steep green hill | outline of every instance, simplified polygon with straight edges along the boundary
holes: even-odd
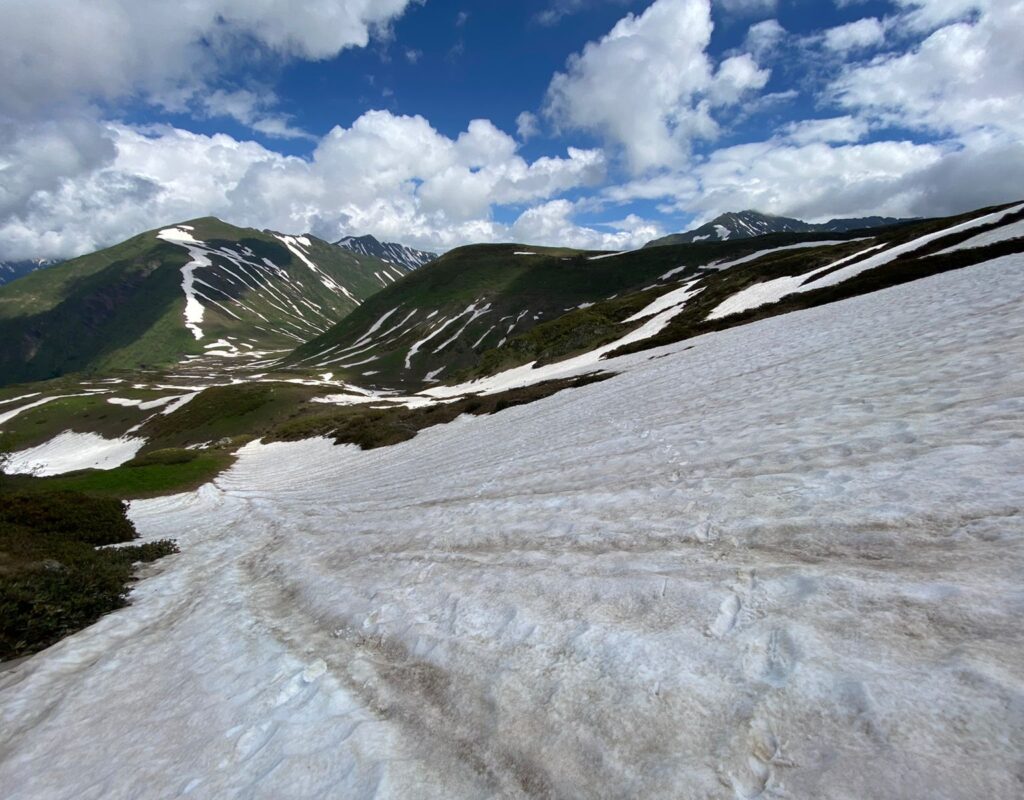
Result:
[[[0,288],[0,385],[51,378],[62,374],[169,365],[182,361],[206,359],[229,363],[253,363],[289,349],[324,332],[395,278],[381,271],[397,269],[371,257],[361,256],[310,236],[294,237],[232,226],[212,217],[144,233],[119,245],[36,272]]]

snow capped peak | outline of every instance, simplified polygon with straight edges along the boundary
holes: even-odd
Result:
[[[799,219],[773,215],[750,209],[737,212],[730,212],[722,214],[705,224],[685,233],[671,235],[651,242],[649,246],[660,245],[726,241],[750,238],[775,233],[789,233],[840,232],[881,227],[898,224],[908,221],[894,218],[875,217],[848,219],[833,219],[825,223],[809,223]]]
[[[357,254],[376,258],[385,262],[411,271],[437,259],[437,254],[424,251],[420,251],[398,243],[383,243],[371,235],[359,236],[348,236],[336,241],[336,245]]]

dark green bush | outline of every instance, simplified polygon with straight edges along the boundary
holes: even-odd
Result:
[[[70,492],[19,494],[0,492],[0,660],[31,654],[96,621],[100,616],[125,605],[135,563],[151,561],[178,550],[174,543],[166,540],[122,547],[96,547],[133,541],[138,536],[121,501],[90,497]]]

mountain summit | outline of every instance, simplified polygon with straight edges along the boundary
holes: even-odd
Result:
[[[416,269],[438,259],[438,254],[417,250],[398,243],[382,243],[371,235],[358,237],[348,236],[334,243],[357,254],[376,258],[387,263],[410,270]]]
[[[725,241],[749,238],[774,233],[848,232],[854,230],[884,227],[908,222],[909,220],[875,216],[863,218],[835,219],[820,224],[808,223],[798,219],[771,215],[752,210],[725,213],[708,223],[686,233],[674,234],[649,242],[646,247],[692,243],[706,241]]]

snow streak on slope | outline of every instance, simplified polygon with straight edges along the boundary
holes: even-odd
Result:
[[[708,319],[716,319],[775,302],[790,294],[809,291],[841,283],[869,270],[890,264],[902,255],[913,252],[938,239],[970,229],[995,222],[1024,208],[1023,204],[1012,208],[975,218],[966,222],[922,236],[884,250],[880,253],[866,258],[860,258],[880,248],[873,247],[801,275],[781,277],[750,286],[724,301],[708,315]]]
[[[1024,404],[1024,258],[1015,256],[823,307],[774,318],[609,362],[622,376],[525,406],[426,430],[409,443],[368,452],[319,442],[247,448],[233,471],[198,493],[132,504],[132,516],[146,537],[179,537],[183,552],[149,567],[131,605],[0,677],[0,784],[11,799],[214,797],[466,798],[470,797],[945,798],[1013,797],[1019,793],[1019,742],[1024,740],[1024,632],[1019,624],[1024,547],[1024,442],[1019,423]]]
[[[303,249],[311,246],[310,241],[305,237],[301,236],[297,237],[274,234],[276,238],[284,244],[292,254],[308,267],[317,277],[325,287],[333,291],[341,292],[358,306],[361,302],[347,289],[336,282],[313,262]]]
[[[197,298],[195,288],[195,270],[211,266],[211,262],[201,247],[201,243],[191,236],[188,225],[159,231],[157,238],[180,245],[188,251],[190,260],[182,269],[182,287],[186,300],[184,315],[185,325],[197,340],[202,340],[203,332],[200,326],[204,317],[204,308]]]
[[[979,234],[939,252],[940,255],[965,249],[977,248],[1011,239],[1024,237],[1024,220],[1020,220],[983,233]]]
[[[182,269],[182,288],[186,299],[184,323],[198,341],[211,334],[218,340],[205,346],[207,357],[248,361],[265,358],[269,353],[260,346],[303,342],[324,332],[338,320],[340,312],[360,303],[352,292],[315,264],[305,251],[313,245],[307,237],[276,236],[296,263],[303,265],[313,273],[317,285],[302,281],[295,273],[303,269],[287,269],[265,257],[260,258],[243,242],[215,245],[195,238],[189,225],[160,230],[157,237],[182,247],[189,253],[189,261]],[[243,342],[236,336],[223,336],[224,331],[234,332],[249,339]],[[213,321],[204,325],[207,315],[213,315]]]

